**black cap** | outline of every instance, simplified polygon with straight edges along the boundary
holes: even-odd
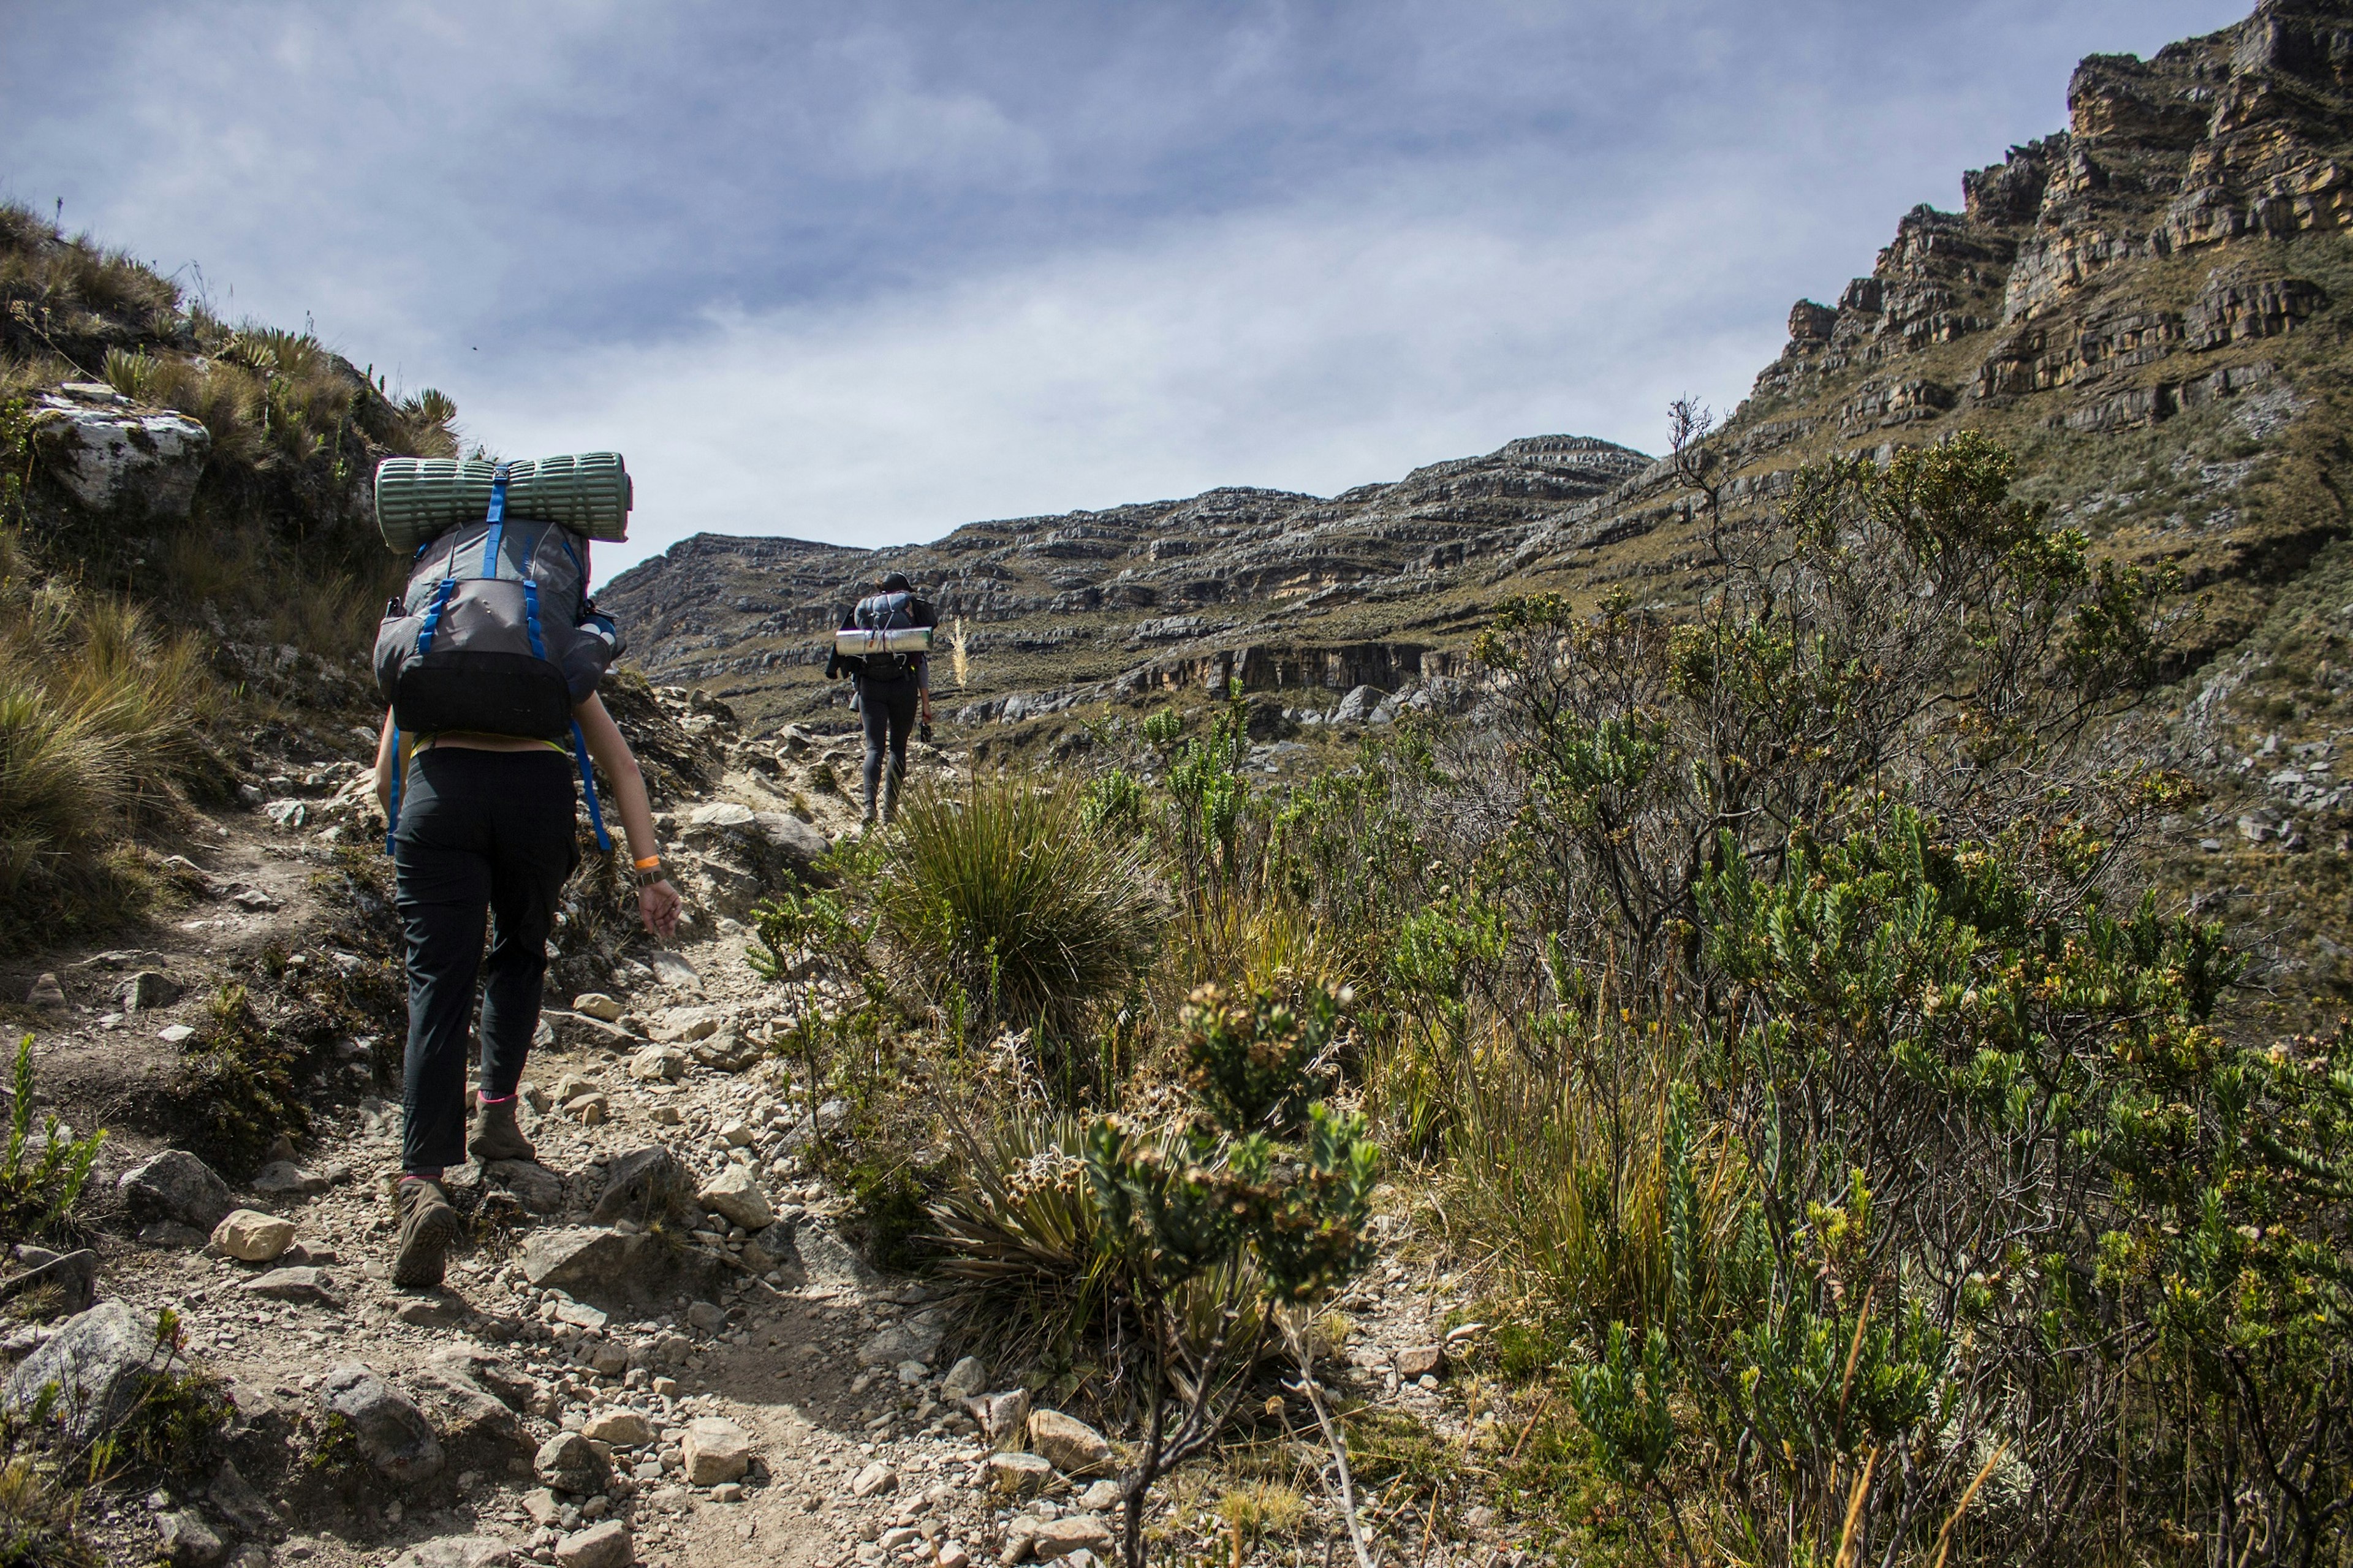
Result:
[[[912,592],[912,584],[904,573],[894,571],[883,575],[881,584],[881,589],[886,592]]]

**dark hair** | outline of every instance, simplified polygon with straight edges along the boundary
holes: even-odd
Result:
[[[903,573],[893,571],[887,574],[881,578],[880,587],[886,592],[912,592],[912,584],[908,577]]]

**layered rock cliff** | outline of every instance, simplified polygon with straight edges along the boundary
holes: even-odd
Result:
[[[1797,465],[1834,452],[1883,451],[1972,426],[2017,449],[2026,487],[2119,557],[2174,564],[2192,592],[2173,630],[2179,667],[2187,669],[2251,633],[2277,585],[2348,528],[2339,481],[2353,417],[2343,406],[2353,263],[2353,0],[2267,0],[2239,26],[2140,58],[2104,55],[2084,60],[2068,87],[2069,127],[1962,177],[1959,212],[1918,207],[1833,306],[1802,300],[1790,311],[1788,344],[1714,439],[1734,509],[1770,505]],[[1325,499],[1241,488],[1104,511],[971,524],[926,547],[871,553],[789,541],[698,535],[617,579],[605,597],[634,626],[639,657],[656,679],[707,687],[761,721],[806,716],[841,696],[820,680],[826,637],[855,584],[892,565],[910,573],[968,628],[968,718],[1018,717],[1152,687],[1231,677],[1323,704],[1359,683],[1391,691],[1450,673],[1497,601],[1530,590],[1590,596],[1617,583],[1671,605],[1705,591],[1686,494],[1668,464],[1604,442],[1551,435]]]

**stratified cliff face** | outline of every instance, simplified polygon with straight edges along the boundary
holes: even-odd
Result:
[[[2353,252],[2353,0],[2265,0],[2243,24],[2142,59],[2103,56],[2084,60],[2068,87],[2069,128],[1963,177],[1960,213],[1919,207],[1834,306],[1799,301],[1787,346],[1717,437],[1733,507],[1769,506],[1797,465],[1834,452],[1879,451],[1979,426],[2017,449],[2027,487],[2120,557],[2175,564],[2197,596],[2175,630],[2185,668],[2248,635],[2276,589],[2348,527],[2338,488],[2353,420],[2346,396]],[[606,597],[634,625],[639,657],[657,679],[707,686],[765,718],[799,716],[822,704],[823,639],[854,584],[892,565],[907,571],[971,627],[974,719],[1045,710],[1153,685],[1233,676],[1252,686],[1398,689],[1455,669],[1464,645],[1500,598],[1539,589],[1588,596],[1620,582],[1670,605],[1705,591],[1696,531],[1667,466],[1605,442],[1543,436],[1330,499],[1241,489],[1095,513],[973,524],[926,548],[873,554],[786,541],[697,537],[619,578]]]
[[[1001,714],[1008,696],[1024,696],[1013,711],[1042,711],[1117,690],[1232,674],[1255,686],[1398,687],[1444,668],[1444,643],[1482,612],[1463,588],[1493,574],[1566,508],[1601,498],[1651,466],[1649,458],[1603,441],[1550,436],[1515,441],[1493,455],[1424,467],[1394,484],[1365,486],[1331,500],[1263,489],[1223,489],[1187,500],[965,526],[928,548],[871,553],[792,541],[697,535],[618,578],[599,598],[628,620],[640,658],[656,679],[706,685],[764,713],[794,713],[843,693],[821,689],[830,632],[861,585],[891,567],[908,572],[945,616],[966,621],[975,686],[956,701],[978,718]]]

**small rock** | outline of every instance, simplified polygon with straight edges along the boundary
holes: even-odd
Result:
[[[540,1447],[533,1460],[533,1475],[542,1482],[559,1490],[580,1494],[601,1491],[611,1477],[609,1464],[586,1437],[577,1431],[560,1432]]]
[[[554,1553],[559,1568],[628,1568],[635,1561],[635,1552],[628,1529],[620,1521],[606,1521],[562,1539],[555,1546]]]
[[[512,1194],[531,1213],[550,1214],[561,1212],[565,1205],[565,1186],[562,1178],[535,1163],[523,1161],[492,1161],[480,1167],[485,1183]]]
[[[248,1209],[237,1209],[226,1215],[211,1232],[210,1244],[227,1256],[248,1263],[266,1263],[280,1258],[292,1245],[297,1228],[292,1221]]]
[[[508,1568],[517,1561],[517,1553],[512,1543],[493,1538],[469,1535],[464,1537],[445,1537],[421,1542],[392,1561],[391,1568]]]
[[[565,1112],[586,1126],[599,1125],[607,1120],[609,1106],[607,1097],[600,1091],[581,1096],[565,1103],[564,1107]]]
[[[583,1435],[593,1441],[602,1441],[619,1448],[637,1447],[652,1440],[653,1430],[644,1415],[634,1410],[616,1408],[601,1411],[591,1416],[582,1429]]]
[[[961,1542],[952,1540],[943,1541],[939,1549],[936,1561],[937,1568],[970,1568],[972,1559],[968,1551]]]
[[[747,1230],[763,1230],[773,1223],[775,1215],[767,1197],[750,1171],[740,1165],[731,1165],[697,1192],[697,1198],[706,1210],[723,1215],[731,1224],[743,1226]]]
[[[49,1009],[61,1009],[67,1005],[67,999],[60,983],[55,973],[44,973],[39,975],[30,989],[26,1000],[28,1005]]]
[[[351,1429],[364,1456],[379,1470],[396,1481],[409,1483],[431,1479],[443,1469],[446,1456],[429,1421],[409,1398],[362,1364],[349,1363],[332,1370],[320,1385],[320,1398],[330,1417],[340,1417]]]
[[[208,1568],[220,1560],[226,1550],[224,1542],[193,1509],[160,1512],[153,1517],[164,1557],[177,1568]]]
[[[1038,1562],[1051,1562],[1078,1552],[1108,1553],[1114,1539],[1107,1522],[1090,1514],[1073,1514],[1043,1522],[1033,1541],[1032,1552]]]
[[[688,1062],[684,1054],[667,1046],[654,1045],[642,1047],[630,1058],[628,1068],[629,1078],[640,1081],[674,1081],[683,1075]]]
[[[1082,1509],[1090,1512],[1104,1512],[1120,1506],[1124,1501],[1120,1482],[1108,1479],[1093,1481],[1081,1493],[1079,1502]]]
[[[623,1016],[624,1008],[620,1002],[609,994],[591,992],[574,996],[571,1010],[606,1023],[616,1023]]]
[[[981,1424],[985,1434],[993,1443],[1024,1429],[1031,1407],[1030,1396],[1026,1390],[1015,1389],[979,1396],[966,1402],[966,1407]]]
[[[117,1179],[117,1190],[134,1220],[168,1219],[207,1233],[237,1206],[222,1179],[192,1152],[167,1149],[132,1167]]]
[[[117,1002],[126,1011],[139,1011],[166,1006],[178,1000],[185,989],[167,975],[155,970],[142,970],[125,980],[117,992]]]
[[[1054,1468],[1050,1461],[1038,1455],[1023,1452],[991,1454],[985,1462],[985,1478],[990,1488],[1000,1494],[1017,1500],[1037,1494],[1054,1480]]]
[[[397,1321],[411,1326],[431,1329],[451,1328],[465,1321],[469,1314],[462,1306],[437,1298],[418,1297],[404,1300],[395,1307],[394,1315]]]
[[[332,1184],[325,1175],[302,1167],[293,1162],[281,1160],[265,1164],[254,1176],[249,1184],[253,1191],[266,1194],[311,1195],[327,1190]]]
[[[24,1301],[26,1310],[37,1307],[41,1315],[75,1315],[88,1310],[94,1304],[98,1261],[97,1253],[87,1248],[61,1256],[43,1253],[39,1248],[19,1248],[19,1257],[28,1267],[0,1283],[0,1301]]]
[[[926,1361],[935,1352],[945,1333],[945,1321],[934,1310],[872,1335],[860,1345],[855,1355],[860,1366],[894,1367],[902,1361]]]
[[[650,965],[659,982],[666,986],[697,992],[703,988],[701,977],[691,963],[681,954],[666,950],[656,950],[650,960]]]
[[[340,1310],[345,1303],[333,1290],[331,1277],[315,1266],[299,1266],[274,1269],[239,1286],[242,1292],[298,1303],[319,1305]]]
[[[748,1433],[733,1422],[715,1417],[699,1417],[688,1424],[681,1444],[685,1479],[692,1486],[710,1486],[738,1479],[746,1472],[755,1447]]]
[[[741,1483],[733,1482],[720,1483],[712,1489],[712,1501],[724,1504],[741,1502],[744,1496],[744,1489]]]
[[[985,1392],[987,1380],[985,1365],[976,1357],[965,1356],[955,1363],[942,1382],[939,1394],[944,1402],[960,1405]]]
[[[642,1224],[679,1210],[691,1189],[691,1178],[668,1148],[653,1143],[617,1155],[608,1163],[606,1184],[591,1215],[599,1225],[609,1225],[625,1216]]]
[[[714,1303],[699,1300],[691,1303],[687,1311],[688,1321],[691,1326],[704,1333],[714,1333],[723,1327],[726,1320],[724,1311]]]
[[[896,1471],[879,1460],[866,1466],[853,1478],[850,1488],[853,1498],[863,1500],[895,1489],[898,1480]]]
[[[182,1046],[195,1037],[195,1029],[181,1023],[167,1026],[156,1032],[156,1038],[163,1043],[175,1047]]]
[[[1095,1428],[1063,1413],[1044,1408],[1030,1415],[1027,1424],[1030,1449],[1067,1475],[1077,1478],[1106,1472],[1113,1468],[1113,1454],[1107,1440]]]
[[[1432,1344],[1409,1348],[1399,1352],[1396,1359],[1397,1370],[1401,1379],[1411,1381],[1437,1373],[1445,1363],[1444,1346]]]

